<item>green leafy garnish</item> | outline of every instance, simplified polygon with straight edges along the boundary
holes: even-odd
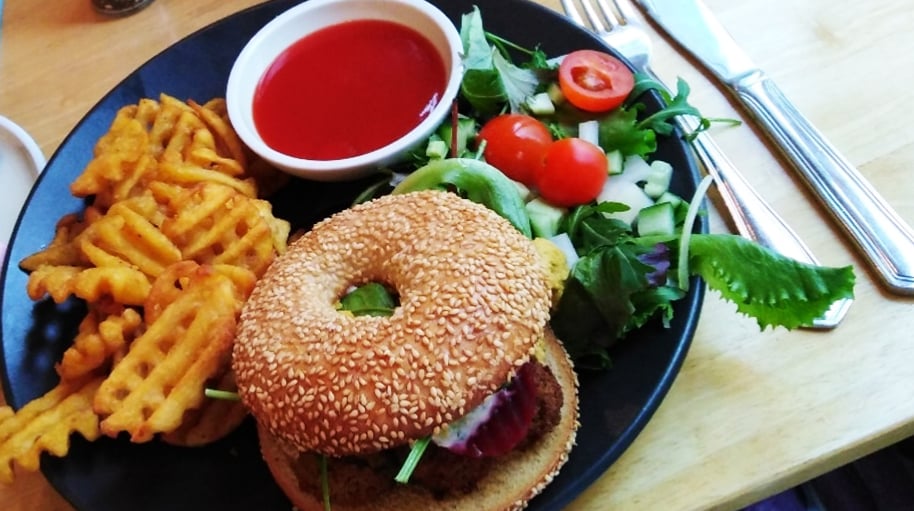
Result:
[[[599,120],[598,140],[601,147],[608,151],[619,150],[625,155],[636,155],[645,156],[657,150],[656,133],[648,128],[639,127],[638,115],[642,105],[638,104],[627,108],[617,108]]]
[[[699,127],[693,132],[685,135],[686,140],[690,140],[701,131],[708,129],[713,122],[736,123],[740,121],[729,119],[705,118],[699,110],[688,102],[690,88],[684,80],[678,78],[676,94],[672,95],[661,83],[642,73],[635,73],[635,86],[626,103],[600,119],[599,142],[605,150],[620,150],[623,154],[645,156],[654,152],[657,147],[656,135],[671,135],[675,126],[670,122],[676,117],[682,115],[695,116],[699,121]],[[664,106],[658,111],[643,118],[639,118],[645,107],[638,99],[645,93],[652,90],[656,91],[661,97]]]
[[[510,41],[490,32],[485,32],[486,39],[492,43],[504,55],[508,55],[510,49],[519,52],[527,56],[530,59],[525,63],[520,64],[521,68],[537,71],[553,71],[557,68],[557,64],[550,62],[548,55],[539,48],[529,49]]]
[[[412,445],[410,451],[399,472],[395,477],[395,481],[402,484],[407,483],[418,464],[432,437],[425,437],[415,441]]]
[[[356,288],[344,296],[340,300],[340,308],[350,312],[356,316],[390,316],[393,312],[397,305],[395,297],[384,285],[374,282],[370,282]]]
[[[490,44],[490,35],[484,30],[481,15],[477,6],[471,12],[462,15],[460,33],[464,50],[463,62],[465,71],[461,86],[462,97],[481,115],[493,115],[503,110],[506,104],[512,112],[519,112],[525,99],[533,94],[541,83],[533,68],[547,66],[544,53],[536,51],[530,52],[534,66],[522,67],[514,64],[503,49],[509,43],[501,38],[494,38],[496,44]]]
[[[634,235],[627,224],[603,215],[627,207],[613,202],[577,207],[567,216],[562,228],[569,235],[581,258],[573,268],[551,319],[552,327],[580,368],[604,369],[611,365],[607,349],[628,333],[657,317],[666,324],[672,318],[674,302],[686,295],[675,276],[681,269],[686,274],[700,276],[709,288],[720,293],[721,297],[736,304],[739,312],[755,318],[761,328],[781,326],[790,329],[809,324],[824,313],[834,301],[852,297],[855,278],[852,267],[833,268],[800,263],[736,235],[690,233],[687,240],[685,268],[676,268],[680,236],[641,238]],[[657,272],[665,269],[664,276],[658,279]],[[658,261],[670,265],[662,268]],[[661,246],[666,253],[657,253]]]
[[[216,399],[231,401],[240,401],[240,395],[236,392],[221,390],[209,388],[204,388],[204,395],[209,398]]]
[[[640,74],[636,74],[636,86],[643,90],[657,90],[663,99],[664,107],[658,111],[649,115],[638,122],[637,127],[643,129],[649,129],[661,135],[671,135],[674,127],[670,121],[675,117],[681,115],[690,115],[702,118],[699,110],[688,103],[688,97],[690,89],[687,83],[681,79],[677,79],[677,91],[675,96],[671,96],[669,92],[657,82]],[[711,124],[704,118],[702,124],[705,128]]]
[[[723,298],[736,304],[738,311],[756,319],[760,328],[782,326],[790,329],[809,324],[826,312],[834,301],[852,297],[855,278],[852,266],[837,268],[814,266],[783,257],[755,243],[734,235],[712,234],[695,234],[691,238],[689,264],[691,273],[702,277],[709,287],[719,292]]]
[[[518,67],[498,51],[493,50],[493,62],[506,96],[511,112],[521,112],[524,101],[535,93],[539,84],[539,80],[536,74],[532,70]]]
[[[628,205],[610,202],[576,207],[567,218],[562,228],[569,236],[582,258],[573,267],[551,321],[552,327],[580,367],[605,368],[610,362],[605,350],[630,331],[641,326],[658,313],[667,320],[672,314],[671,303],[685,294],[676,287],[669,285],[654,285],[651,277],[657,267],[644,262],[660,240],[653,237],[649,243],[634,236],[629,226],[621,221],[605,217],[604,213],[628,210]]]
[[[527,237],[533,237],[529,218],[516,185],[501,172],[483,161],[465,158],[450,158],[431,162],[410,174],[394,188],[392,194],[407,193],[420,190],[456,188],[458,193],[470,200],[484,205],[496,212],[506,219]]]

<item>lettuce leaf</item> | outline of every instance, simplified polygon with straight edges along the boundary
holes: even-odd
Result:
[[[493,62],[499,74],[500,80],[507,100],[512,113],[522,112],[522,105],[526,99],[534,94],[540,84],[538,76],[532,70],[519,67],[506,58],[499,52],[493,48]]]
[[[485,115],[492,115],[500,112],[507,103],[511,112],[521,112],[525,99],[534,94],[541,85],[540,79],[535,70],[549,68],[544,53],[538,50],[531,51],[520,48],[503,39],[488,34],[484,29],[481,15],[477,6],[473,10],[463,15],[461,21],[460,33],[464,49],[463,63],[465,71],[461,86],[462,97],[479,113]],[[531,60],[526,67],[515,65],[507,55],[507,47],[523,51],[529,55]],[[489,39],[495,39],[498,44],[490,44]]]
[[[810,323],[825,312],[835,300],[853,297],[855,275],[851,266],[838,268],[815,266],[792,260],[738,236],[719,234],[693,234],[689,246],[689,269],[691,274],[700,276],[710,288],[720,293],[723,298],[736,304],[738,311],[755,319],[761,329],[778,326],[791,329]]]
[[[641,108],[641,104],[626,108],[617,108],[599,120],[598,139],[599,145],[607,151],[619,150],[625,155],[636,155],[645,156],[654,152],[657,148],[656,133],[650,129],[639,127],[638,115]]]
[[[688,141],[699,132],[708,129],[712,122],[721,122],[738,125],[739,121],[732,119],[711,119],[703,117],[698,109],[688,102],[690,88],[684,80],[678,78],[676,93],[672,94],[658,81],[642,73],[635,73],[635,85],[625,104],[599,119],[599,144],[607,151],[618,150],[627,155],[638,155],[644,157],[654,152],[657,147],[656,136],[670,136],[674,130],[673,118],[682,115],[694,116],[698,119],[699,125],[694,132],[683,135]],[[664,106],[660,110],[639,119],[640,115],[645,109],[645,105],[639,102],[641,96],[650,91],[656,91],[660,96]]]
[[[568,278],[565,289],[552,315],[551,325],[580,368],[601,369],[611,365],[607,349],[628,333],[657,318],[667,325],[673,313],[672,304],[686,294],[672,281],[657,281],[658,272],[679,258],[669,250],[658,250],[658,244],[675,247],[676,237],[658,240],[635,237],[623,223],[605,218],[602,213],[622,206],[611,203],[578,207],[567,217],[563,228],[570,236],[581,257]],[[778,326],[790,329],[809,324],[837,300],[852,297],[855,277],[852,267],[835,268],[809,265],[785,257],[746,239],[731,234],[691,234],[689,244],[688,273],[702,278],[708,287],[736,305],[739,312],[757,320],[761,329]]]
[[[398,305],[396,297],[382,284],[373,282],[369,282],[353,290],[340,299],[339,309],[351,312],[354,316],[390,316]]]

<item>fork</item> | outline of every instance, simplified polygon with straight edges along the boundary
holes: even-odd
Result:
[[[792,259],[811,264],[819,264],[812,252],[789,226],[758,194],[706,132],[700,132],[692,139],[691,145],[702,166],[715,182],[720,196],[727,208],[739,234]],[[624,0],[560,0],[566,15],[578,25],[592,30],[608,45],[627,58],[634,68],[662,84],[661,80],[651,67],[650,62],[652,47],[649,35],[640,24],[633,7]],[[840,323],[853,301],[846,299],[833,303],[827,312],[804,327],[815,329],[833,329]],[[683,133],[693,132],[699,125],[697,120],[690,116],[677,116],[674,121]]]

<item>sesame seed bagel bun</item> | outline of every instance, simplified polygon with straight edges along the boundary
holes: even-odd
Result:
[[[233,365],[241,398],[264,429],[300,451],[339,456],[380,451],[425,436],[471,410],[506,381],[531,356],[549,318],[550,290],[533,244],[502,217],[483,206],[439,190],[385,196],[347,209],[315,225],[270,266],[243,308],[233,355]],[[380,281],[396,291],[400,302],[390,317],[354,316],[338,311],[339,300],[351,286]]]
[[[548,329],[545,344],[545,364],[554,376],[562,390],[562,401],[559,422],[535,442],[493,460],[493,464],[472,490],[454,495],[441,496],[419,485],[391,483],[387,486],[370,490],[370,498],[360,502],[345,501],[335,497],[337,484],[358,485],[365,479],[365,474],[355,470],[347,474],[334,474],[338,461],[332,458],[326,460],[331,474],[329,497],[333,511],[395,511],[410,510],[441,511],[520,510],[550,483],[565,462],[574,443],[578,424],[577,378],[567,354]],[[263,456],[275,480],[299,511],[324,511],[319,477],[310,471],[303,471],[303,456],[290,446],[260,427],[259,436]],[[301,477],[314,478],[303,482]],[[425,460],[420,460],[420,468]]]

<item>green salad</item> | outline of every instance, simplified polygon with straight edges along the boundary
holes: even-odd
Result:
[[[688,102],[689,86],[681,79],[673,95],[654,80],[632,71],[610,54],[585,50],[552,59],[540,50],[523,48],[486,31],[478,8],[462,16],[460,31],[465,51],[465,73],[455,114],[421,147],[412,152],[408,165],[397,168],[359,195],[358,202],[386,193],[401,193],[432,188],[447,189],[494,209],[527,236],[547,238],[561,248],[569,269],[550,324],[580,368],[603,369],[610,365],[609,346],[655,318],[668,323],[673,313],[673,303],[687,295],[691,279],[697,277],[743,313],[756,319],[760,328],[781,327],[791,329],[812,323],[837,300],[852,297],[855,277],[852,267],[833,268],[800,263],[736,235],[692,232],[710,179],[700,182],[694,197],[679,197],[668,187],[673,173],[686,171],[654,158],[660,137],[676,136],[671,120],[678,115],[696,116],[701,131],[722,120],[706,118]],[[376,288],[357,290],[348,300],[373,313],[391,308],[390,298]],[[643,98],[651,91],[659,93],[664,107],[649,114]],[[688,141],[694,132],[681,135]]]

